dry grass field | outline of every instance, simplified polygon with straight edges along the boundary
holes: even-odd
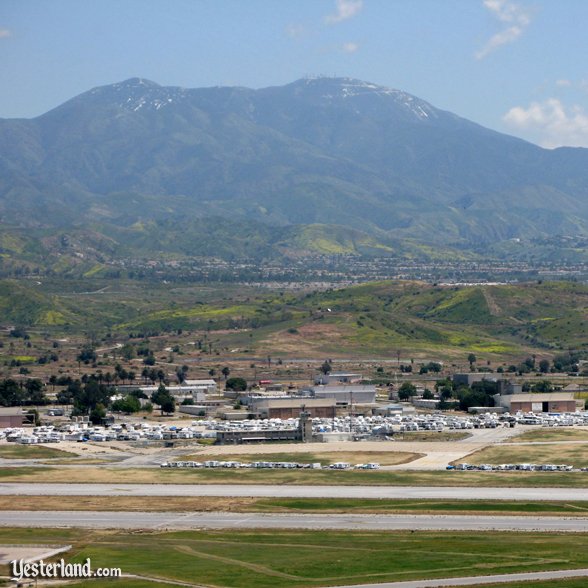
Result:
[[[325,466],[338,462],[346,462],[352,464],[375,462],[385,466],[406,464],[420,458],[423,454],[407,452],[375,451],[328,451],[317,453],[303,452],[283,453],[242,453],[213,455],[200,453],[182,457],[183,460],[202,461],[208,459],[216,459],[224,461],[238,461],[244,463],[250,463],[260,461],[312,463],[320,463]],[[328,445],[324,448],[328,449]]]
[[[561,516],[588,516],[588,502],[543,502],[460,500],[360,499],[269,498],[237,497],[167,497],[163,500],[154,500],[143,497],[125,496],[105,497],[101,496],[29,496],[24,500],[17,496],[0,496],[0,511],[56,511],[64,509],[70,511],[135,512],[253,512],[281,513],[311,512],[370,514],[384,513],[389,514],[453,514],[474,515]]]
[[[525,445],[496,445],[483,449],[457,461],[457,463],[486,464],[503,464],[524,463],[547,464],[569,464],[577,468],[588,467],[588,443],[555,443],[557,444],[535,445],[531,444]],[[588,483],[588,476],[586,482]]]
[[[190,484],[229,484],[350,485],[437,486],[464,487],[478,486],[483,487],[555,487],[588,488],[588,475],[584,472],[466,472],[385,470],[373,471],[358,470],[350,471],[316,470],[260,470],[145,468],[81,467],[24,467],[0,469],[0,479],[2,483],[21,482],[45,484],[50,483],[83,483]]]
[[[549,428],[540,427],[523,433],[515,437],[510,438],[507,442],[542,442],[575,441],[588,441],[588,428]]]

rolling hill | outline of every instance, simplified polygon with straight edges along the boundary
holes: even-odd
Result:
[[[192,332],[194,338],[209,337],[221,349],[235,349],[241,354],[305,357],[395,357],[399,351],[412,357],[464,358],[470,351],[488,359],[523,357],[533,354],[549,356],[572,349],[588,353],[588,286],[564,282],[458,287],[443,287],[412,281],[386,281],[315,293],[276,293],[237,286],[217,288],[151,283],[147,289],[133,282],[120,282],[114,287],[106,280],[92,292],[84,291],[85,281],[65,283],[58,281],[27,286],[15,281],[0,281],[0,306],[5,322],[57,333],[109,332],[121,337],[134,333],[152,334],[182,330]]]

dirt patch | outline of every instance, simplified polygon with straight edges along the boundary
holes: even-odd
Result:
[[[260,342],[259,347],[265,349],[275,352],[287,353],[295,355],[310,356],[324,348],[325,342],[328,342],[330,346],[336,345],[338,341],[343,343],[345,334],[343,330],[338,326],[332,324],[315,322],[303,325],[297,328],[297,333],[291,333],[284,331],[271,334],[267,338]]]
[[[484,448],[488,443],[463,441],[449,442],[408,441],[402,442],[375,442],[368,441],[364,442],[305,443],[295,444],[276,443],[269,445],[258,445],[253,448],[247,445],[233,446],[214,446],[203,448],[201,452],[193,453],[195,459],[200,461],[210,456],[238,455],[253,454],[260,454],[269,455],[273,453],[311,453],[317,455],[336,453],[342,452],[356,455],[357,460],[361,454],[370,453],[417,453],[421,454],[438,453],[469,453]]]
[[[0,565],[6,565],[15,560],[27,560],[36,561],[50,557],[57,552],[60,553],[67,550],[70,546],[56,545],[0,545]]]
[[[117,496],[113,497],[101,496],[27,496],[25,500],[18,496],[0,496],[0,511],[53,511],[57,510],[78,511],[98,511],[171,512],[196,512],[233,511],[238,512],[252,508],[260,500],[256,498],[194,497],[167,497],[163,500],[153,500],[147,497],[137,497]],[[0,558],[3,550],[0,545]]]

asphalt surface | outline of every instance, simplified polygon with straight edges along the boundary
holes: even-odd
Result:
[[[575,501],[588,500],[588,488],[500,488],[466,487],[362,486],[281,485],[193,484],[79,484],[1,483],[0,488],[0,495],[43,496],[177,496],[200,497],[257,497],[280,498],[328,498],[389,499],[504,500],[529,501]],[[545,473],[548,482],[549,473]]]
[[[340,586],[335,588],[435,588],[459,586],[473,586],[483,584],[495,584],[528,581],[534,581],[559,580],[569,578],[588,577],[588,569],[579,569],[575,570],[562,570],[543,572],[533,572],[459,578],[428,580],[422,580],[395,582],[374,584],[365,584],[350,586]]]
[[[70,527],[136,529],[225,529],[248,528],[279,529],[377,530],[382,531],[413,530],[493,531],[588,532],[588,518],[493,516],[481,516],[445,515],[441,516],[421,515],[294,514],[265,514],[213,512],[209,513],[114,512],[68,511],[1,511],[0,516],[0,526],[33,527]]]

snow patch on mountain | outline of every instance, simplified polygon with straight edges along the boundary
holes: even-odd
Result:
[[[435,108],[426,102],[407,93],[402,91],[351,78],[331,78],[313,77],[304,80],[307,85],[317,85],[322,84],[326,85],[326,92],[321,96],[328,100],[332,100],[342,98],[346,99],[369,96],[378,96],[393,100],[415,116],[420,119],[436,118],[438,116]]]
[[[113,93],[118,107],[122,109],[136,112],[140,110],[159,110],[183,99],[188,95],[189,90],[179,87],[165,87],[146,79],[140,78],[135,78],[122,82],[113,84],[109,86],[96,88],[90,94],[98,94],[105,91]]]

